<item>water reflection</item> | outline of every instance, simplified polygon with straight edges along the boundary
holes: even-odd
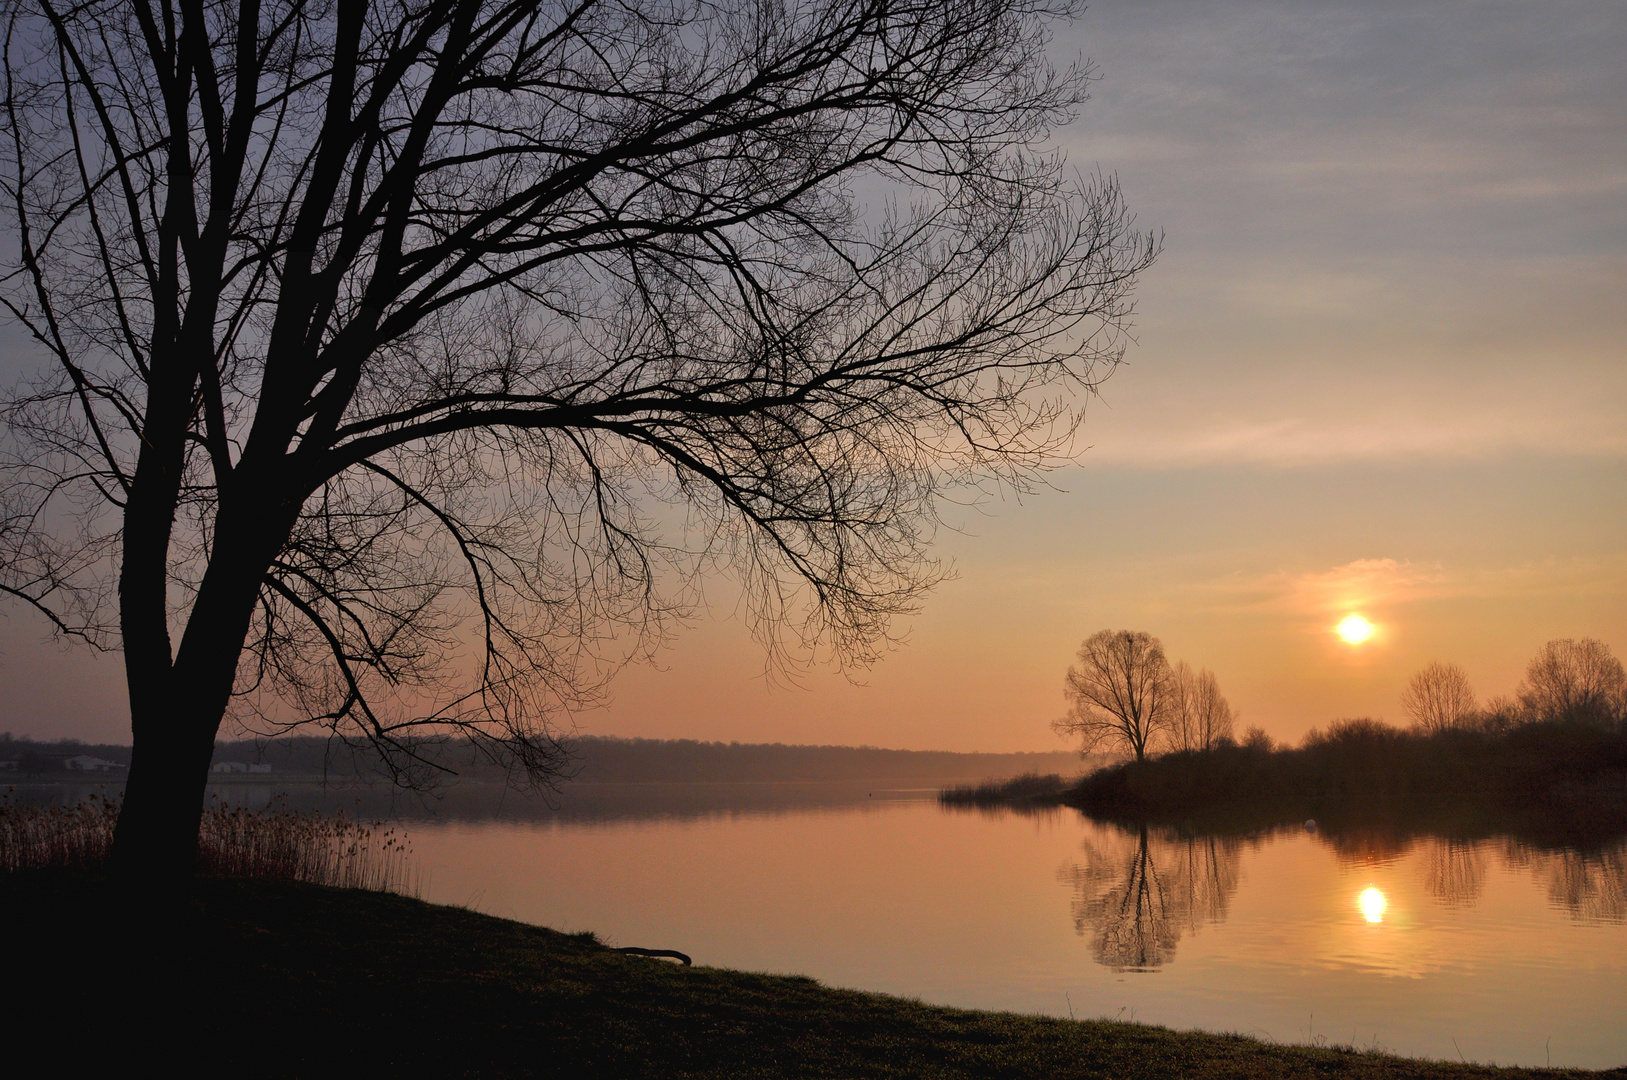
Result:
[[[1183,935],[1197,931],[1203,924],[1223,921],[1239,886],[1241,848],[1286,838],[1300,829],[1250,835],[1191,835],[1151,826],[1124,826],[1100,823],[1083,842],[1081,857],[1060,867],[1056,877],[1073,890],[1072,912],[1076,933],[1091,939],[1095,961],[1116,971],[1153,971],[1172,961]],[[1580,922],[1627,923],[1627,841],[1601,849],[1546,848],[1509,837],[1470,839],[1370,830],[1320,831],[1314,842],[1332,850],[1338,863],[1347,867],[1391,867],[1407,858],[1421,878],[1424,891],[1442,907],[1469,908],[1482,899],[1493,862],[1507,870],[1526,871],[1545,889],[1549,902]],[[1391,902],[1383,890],[1371,885],[1354,897],[1354,904],[1368,923],[1383,923]]]
[[[1568,910],[1573,917],[1581,921],[1618,923],[1627,922],[1627,844],[1595,853],[1570,850],[1544,851],[1510,841],[1505,844],[1504,859],[1509,867],[1528,870],[1545,885],[1550,903]]]
[[[1171,960],[1183,933],[1197,930],[1203,923],[1223,920],[1240,881],[1239,839],[1228,837],[1184,837],[1143,827],[1137,830],[1111,829],[1100,842],[1083,841],[1084,860],[1062,866],[1057,877],[1074,889],[1073,912],[1076,932],[1092,937],[1095,960],[1116,970],[1150,971]]]
[[[1424,855],[1424,887],[1436,901],[1448,907],[1471,905],[1477,901],[1484,891],[1486,878],[1486,863],[1479,843],[1455,839],[1432,838]]]

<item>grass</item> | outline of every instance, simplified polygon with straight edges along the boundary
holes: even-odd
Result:
[[[76,1028],[75,1056],[100,1048],[184,1070],[196,1066],[264,1076],[334,1075],[640,1077],[968,1077],[1121,1078],[1214,1077],[1453,1078],[1603,1075],[1569,1070],[1514,1070],[1407,1059],[1356,1049],[1278,1045],[1240,1036],[1193,1033],[1101,1020],[1075,1021],[937,1007],[906,999],[830,988],[805,978],[676,965],[612,952],[586,935],[569,935],[396,895],[271,881],[200,878],[177,916],[146,919],[135,934],[115,883],[92,872],[17,873],[0,878],[0,926],[30,930],[12,945],[5,1015],[28,1040],[44,1039],[54,1023]]]

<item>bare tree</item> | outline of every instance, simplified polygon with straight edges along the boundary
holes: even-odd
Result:
[[[225,715],[260,731],[314,721],[379,748],[400,774],[424,765],[423,739],[457,730],[542,778],[560,764],[549,716],[592,695],[614,663],[659,641],[701,574],[726,564],[743,578],[754,627],[772,651],[866,663],[938,572],[928,555],[936,499],[964,484],[1025,484],[1068,450],[1080,403],[1121,357],[1129,291],[1157,244],[1134,230],[1111,179],[1078,180],[1044,144],[1084,99],[1089,71],[1048,66],[1046,20],[1071,14],[1067,0],[695,2],[691,0],[358,0],[5,0],[2,186],[14,244],[1,298],[46,359],[16,386],[5,414],[2,588],[67,632],[124,652],[135,752],[115,849],[121,864],[173,875],[191,868],[211,746]]]
[[[1176,714],[1176,690],[1174,677],[1159,640],[1144,632],[1103,630],[1086,639],[1078,652],[1077,663],[1068,669],[1064,692],[1071,705],[1068,715],[1052,723],[1057,734],[1081,739],[1081,752],[1087,754],[1102,744],[1132,753],[1137,760],[1143,760],[1155,739],[1169,728]]]
[[[1480,730],[1492,733],[1506,732],[1528,721],[1529,717],[1524,707],[1515,698],[1505,695],[1497,695],[1487,700],[1483,707],[1478,711],[1473,722]]]
[[[1419,731],[1434,733],[1462,726],[1476,715],[1477,703],[1466,675],[1458,665],[1433,662],[1414,675],[1401,696],[1402,707]]]
[[[1522,706],[1531,718],[1540,721],[1569,721],[1603,724],[1615,723],[1627,716],[1627,672],[1604,643],[1594,639],[1559,639],[1546,643],[1529,664],[1519,695]]]
[[[1175,663],[1172,672],[1172,718],[1168,735],[1169,746],[1177,750],[1210,750],[1232,735],[1234,716],[1229,704],[1220,692],[1215,674],[1206,668],[1195,673],[1185,661]]]

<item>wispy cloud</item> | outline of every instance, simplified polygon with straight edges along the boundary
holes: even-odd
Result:
[[[1627,430],[1616,420],[1602,416],[1534,418],[1530,412],[1512,415],[1489,411],[1481,414],[1448,419],[1400,416],[1366,419],[1291,416],[1274,418],[1196,421],[1185,425],[1147,423],[1116,425],[1094,422],[1086,430],[1091,447],[1081,457],[1083,464],[1167,468],[1229,463],[1299,466],[1355,461],[1388,462],[1419,460],[1464,461],[1514,454],[1627,457]]]
[[[1530,562],[1515,566],[1450,568],[1438,563],[1419,563],[1391,558],[1365,558],[1320,570],[1302,571],[1279,570],[1261,574],[1234,574],[1195,584],[1190,590],[1192,602],[1214,611],[1276,613],[1305,618],[1326,618],[1353,611],[1391,612],[1411,604],[1444,599],[1475,598],[1507,599],[1561,595],[1627,595],[1627,552],[1606,556]]]

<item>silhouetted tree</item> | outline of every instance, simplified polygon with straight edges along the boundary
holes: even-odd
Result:
[[[1065,737],[1079,737],[1084,755],[1104,744],[1133,753],[1136,760],[1143,760],[1154,739],[1171,725],[1175,715],[1176,682],[1159,640],[1144,632],[1102,630],[1085,640],[1066,676],[1065,694],[1071,705],[1068,715],[1054,722],[1052,728]]]
[[[1432,662],[1414,676],[1401,696],[1402,707],[1419,731],[1433,733],[1461,726],[1473,718],[1476,711],[1476,701],[1466,675],[1457,665]]]
[[[1487,700],[1483,707],[1478,711],[1474,719],[1475,725],[1481,730],[1492,733],[1504,733],[1530,720],[1525,708],[1515,698],[1505,695],[1497,695]]]
[[[1180,661],[1172,668],[1173,690],[1172,719],[1168,734],[1169,745],[1175,750],[1209,750],[1231,738],[1235,717],[1229,704],[1219,690],[1216,675],[1206,668],[1195,673],[1186,662]]]
[[[865,663],[938,572],[926,555],[937,497],[958,484],[1024,481],[1068,449],[1079,401],[1119,360],[1129,289],[1156,245],[1133,230],[1112,180],[1078,181],[1044,145],[1084,99],[1089,72],[1048,67],[1045,22],[1071,7],[1042,0],[958,0],[954,3],[431,0],[409,4],[300,0],[9,0],[4,9],[3,189],[12,232],[2,301],[46,356],[6,408],[0,587],[66,632],[124,652],[135,752],[115,849],[121,863],[176,875],[192,866],[211,744],[226,713],[267,731],[314,720],[378,747],[401,777],[425,764],[420,740],[456,728],[543,779],[561,763],[548,715],[592,695],[627,650],[607,645],[618,627],[647,649],[693,597],[694,575],[726,563],[742,576],[753,625],[772,650]]]
[[[1627,713],[1627,672],[1602,641],[1583,639],[1560,639],[1548,642],[1529,663],[1519,695],[1522,706],[1531,718],[1538,721],[1564,721],[1606,724],[1620,722]]]

